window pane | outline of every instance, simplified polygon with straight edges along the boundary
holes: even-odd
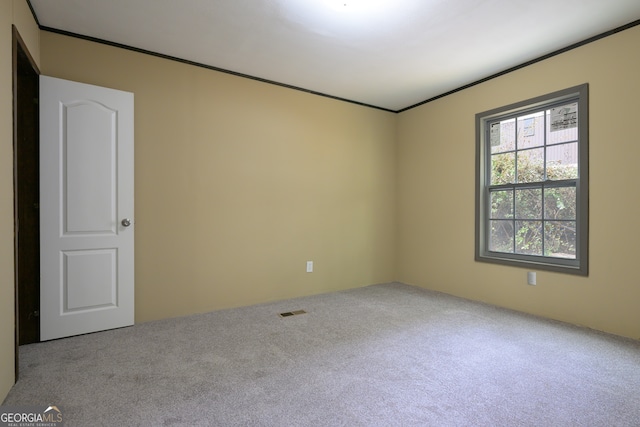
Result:
[[[542,219],[542,188],[535,188],[533,189],[520,189],[516,190],[515,209],[515,217],[518,219],[535,219],[539,220]]]
[[[578,106],[577,102],[561,105],[563,106],[554,107],[549,110],[550,114],[550,132],[560,132],[565,130],[576,129],[578,125]]]
[[[576,259],[576,221],[547,221],[545,224],[545,256],[561,258],[565,258]]]
[[[547,145],[555,144],[565,142],[578,141],[578,130],[577,126],[575,127],[563,129],[558,129],[551,132],[551,121],[550,116],[551,110],[547,110]]]
[[[491,219],[508,219],[513,218],[513,190],[501,190],[497,191],[491,191],[490,197],[491,201]]]
[[[489,240],[489,251],[500,252],[513,253],[513,243],[514,239],[513,230],[513,222],[509,220],[491,220],[490,223],[491,230]]]
[[[518,151],[517,158],[517,182],[521,183],[540,182],[544,180],[544,148],[537,149],[531,149],[522,151]]]
[[[544,203],[545,207],[544,218],[553,220],[556,219],[561,219],[576,220],[576,187],[561,187],[559,188],[546,188],[544,192]]]
[[[547,178],[551,180],[572,179],[578,178],[578,142],[547,147]]]
[[[516,221],[516,232],[515,237],[516,253],[534,255],[542,255],[542,221]]]
[[[490,124],[491,142],[491,153],[497,153],[515,150],[515,119],[510,119]]]
[[[507,153],[503,154],[491,155],[491,185],[495,185],[513,183],[515,178],[515,153]]]
[[[544,125],[544,111],[540,111],[532,114],[518,117],[517,124],[517,149],[519,150],[527,148],[536,147],[544,145],[545,138]]]

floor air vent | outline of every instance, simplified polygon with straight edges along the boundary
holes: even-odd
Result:
[[[295,310],[297,311],[293,311],[281,313],[279,315],[282,317],[287,317],[306,313],[306,311],[302,310]]]

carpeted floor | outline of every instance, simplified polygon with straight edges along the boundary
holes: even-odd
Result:
[[[141,324],[132,327],[20,347],[20,379],[6,399],[4,405],[56,405],[62,409],[66,426],[554,426],[640,426],[640,342],[633,341],[404,285],[393,283],[298,299]],[[277,313],[300,309],[308,313],[282,318]]]

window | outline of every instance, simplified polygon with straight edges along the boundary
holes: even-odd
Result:
[[[476,115],[476,260],[481,261],[584,275],[588,275],[588,84],[579,86]]]

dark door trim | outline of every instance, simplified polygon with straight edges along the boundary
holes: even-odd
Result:
[[[19,228],[18,193],[19,175],[18,148],[21,143],[21,114],[25,113],[21,109],[19,101],[20,75],[21,70],[27,70],[35,76],[37,86],[37,76],[39,76],[40,72],[27,47],[14,24],[12,27],[12,68],[13,118],[13,166],[14,188],[14,281],[15,303],[15,379],[18,380],[19,372],[19,337],[20,327],[19,316],[20,312],[19,307],[19,243],[18,234]],[[32,132],[32,138],[34,138],[37,147],[38,136],[37,132]],[[35,90],[35,96],[37,96],[37,90]]]

